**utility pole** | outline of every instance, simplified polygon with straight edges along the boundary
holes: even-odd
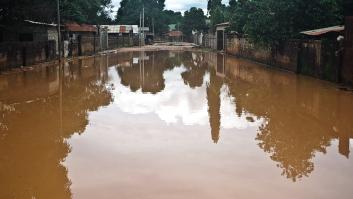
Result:
[[[154,18],[152,18],[152,22],[153,32],[153,40],[155,37],[155,29],[154,22]]]
[[[143,38],[142,42],[144,43],[142,43],[144,47],[145,43],[145,32],[144,34],[145,30],[145,21],[144,20],[145,16],[145,12],[144,5],[143,6],[143,10],[142,15],[143,15],[142,20],[143,32],[143,36],[142,40]]]
[[[142,34],[141,36],[142,32],[142,14],[140,11],[140,15],[139,28],[139,44],[140,48],[142,44]]]
[[[60,63],[61,55],[61,37],[60,22],[60,0],[57,0],[57,23],[58,39],[58,51],[59,61]]]

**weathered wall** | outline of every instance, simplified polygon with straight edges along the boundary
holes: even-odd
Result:
[[[8,42],[0,44],[0,71],[7,70],[16,67],[30,65],[55,59],[56,46],[55,41],[42,41],[40,42]]]
[[[344,51],[344,55],[342,67],[342,80],[346,83],[353,85],[353,16],[348,16],[350,17],[346,17],[345,28],[345,36]]]
[[[311,40],[307,41],[303,41],[299,44],[299,48],[298,71],[299,73],[335,82],[339,82],[340,57],[337,53],[338,49],[338,45],[336,42],[328,40]]]
[[[91,55],[95,53],[95,41],[99,39],[92,34],[83,34],[81,37],[80,46],[81,44],[81,54],[79,55]]]
[[[269,48],[260,47],[253,44],[249,42],[244,38],[231,37],[229,35],[227,38],[227,53],[241,57],[253,60],[273,66],[274,66],[295,72],[297,72],[297,61],[298,57],[297,55],[298,51],[297,42],[289,42],[284,45],[280,48],[276,50],[272,50]]]
[[[257,46],[249,42],[244,38],[232,37],[228,36],[227,41],[227,53],[252,60],[269,65],[283,69],[331,81],[339,81],[340,62],[339,57],[336,53],[338,49],[337,42],[330,40],[311,40],[305,41],[295,40],[287,42],[278,48],[274,49]]]
[[[216,35],[208,34],[207,34],[203,36],[202,40],[202,44],[198,44],[204,47],[213,49],[217,49],[217,40]]]
[[[134,37],[128,36],[119,36],[116,34],[109,34],[108,37],[108,49],[114,49],[124,47],[130,47],[135,45],[136,43],[133,38]]]

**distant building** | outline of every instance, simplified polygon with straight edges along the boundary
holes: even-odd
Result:
[[[183,40],[183,32],[179,31],[170,31],[165,35],[168,37],[168,41],[175,42],[179,42]]]
[[[67,48],[64,41],[64,49],[66,49],[69,51],[68,54],[70,56],[75,56],[88,55],[92,54],[96,52],[97,44],[96,45],[97,41],[98,30],[96,26],[94,25],[82,24],[80,24],[73,22],[65,24],[63,30],[62,28],[63,36],[63,40],[68,42]]]
[[[41,41],[56,40],[57,42],[57,26],[56,24],[52,24],[27,20],[25,20],[21,23],[20,23],[12,25],[0,25],[0,42],[11,42],[24,41],[22,42],[29,41]]]
[[[139,25],[101,25],[100,27],[104,29],[106,29],[108,34],[138,34],[139,29],[138,26]]]

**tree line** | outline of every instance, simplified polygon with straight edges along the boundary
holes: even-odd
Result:
[[[112,0],[60,0],[60,11],[63,22],[72,21],[80,23],[95,24],[139,24],[140,14],[143,8],[145,9],[145,26],[154,29],[155,33],[160,34],[168,31],[168,24],[177,24],[177,26],[186,36],[190,36],[193,30],[205,32],[214,31],[216,24],[228,21],[232,24],[229,30],[237,34],[248,38],[256,43],[267,45],[276,45],[281,42],[289,39],[299,37],[300,31],[342,24],[343,22],[343,0],[234,0],[230,0],[228,5],[223,4],[221,0],[208,0],[207,7],[207,13],[204,13],[202,9],[193,7],[183,13],[165,9],[165,0],[122,0],[114,20],[110,17],[114,14],[112,10]],[[46,22],[56,22],[56,0],[0,0],[0,24],[12,24],[25,19]]]
[[[229,21],[231,24],[229,31],[232,31],[240,36],[247,37],[255,43],[264,45],[275,46],[286,40],[294,38],[299,38],[301,31],[321,28],[343,24],[343,0],[263,0],[230,0],[228,6],[223,5],[221,0],[208,0],[208,8],[212,25],[225,21]]]
[[[0,0],[0,24],[12,24],[20,22],[24,20],[30,20],[51,23],[55,23],[57,20],[57,0]],[[65,22],[69,21],[73,22],[94,24],[105,23],[110,21],[110,14],[112,7],[111,0],[60,0],[60,12],[62,21]]]

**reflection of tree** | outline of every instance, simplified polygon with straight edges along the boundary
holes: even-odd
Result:
[[[102,68],[90,58],[84,61],[74,62],[70,65],[63,83],[62,96],[59,92],[59,79],[51,78],[46,77],[54,77],[58,78],[58,70],[48,70],[43,79],[40,81],[41,85],[31,83],[34,78],[38,78],[43,71],[33,72],[29,73],[25,76],[18,75],[15,79],[9,78],[8,80],[11,86],[13,80],[24,82],[21,86],[15,85],[19,92],[15,92],[8,96],[0,96],[3,101],[11,105],[3,105],[3,107],[10,107],[1,110],[3,115],[0,119],[0,123],[7,127],[0,129],[0,198],[71,198],[70,181],[67,176],[67,170],[62,164],[70,151],[70,146],[64,141],[75,133],[82,133],[85,129],[88,122],[88,112],[97,110],[101,106],[108,105],[112,100],[111,94],[107,89],[104,82],[105,77],[100,77],[107,74],[107,68]],[[32,93],[24,92],[27,90],[37,90],[37,93]],[[53,89],[57,91],[53,95]],[[62,97],[62,105],[60,105],[61,99]],[[9,90],[14,89],[10,86]],[[43,81],[47,78],[47,82]]]
[[[340,134],[334,135],[332,126],[339,126],[341,130],[353,129],[347,126],[347,122],[344,123],[339,121],[351,118],[351,112],[345,111],[337,106],[348,107],[353,107],[353,102],[345,102],[336,97],[338,91],[325,89],[317,82],[300,79],[296,76],[275,71],[270,71],[260,66],[238,59],[228,58],[226,67],[227,77],[227,83],[230,89],[230,94],[236,99],[236,112],[239,114],[244,111],[265,119],[265,123],[260,126],[256,139],[259,143],[259,147],[269,154],[271,159],[276,162],[278,167],[282,169],[282,174],[288,178],[294,181],[310,174],[314,169],[314,164],[313,160],[315,153],[320,152],[325,153],[328,146],[333,138],[340,137]],[[347,148],[343,146],[346,150],[342,150],[341,154],[347,154]],[[338,121],[337,119],[338,114],[342,116]],[[337,120],[339,123],[332,123]]]
[[[222,86],[223,82],[221,78],[217,76],[214,70],[210,70],[210,81],[208,85],[207,86],[207,96],[208,104],[209,110],[208,108],[209,116],[209,123],[210,121],[212,140],[216,143],[217,143],[219,139],[220,123],[220,108],[221,104],[220,94],[220,90]]]
[[[6,114],[3,121],[9,129],[5,131],[0,131],[0,155],[1,159],[0,172],[0,198],[71,198],[70,182],[67,176],[67,169],[61,165],[70,150],[68,145],[60,134],[59,127],[59,117],[58,100],[49,98],[27,104],[21,104],[16,106],[16,111]]]
[[[266,152],[270,154],[270,157],[273,161],[278,162],[277,166],[283,170],[282,175],[286,176],[294,181],[310,174],[314,169],[314,164],[311,160],[316,152],[321,152],[326,153],[326,147],[329,146],[329,139],[316,134],[315,132],[310,132],[310,129],[299,129],[291,127],[293,124],[286,124],[279,121],[271,121],[271,119],[267,125],[262,125],[260,128],[256,138],[259,142],[259,146]],[[302,131],[306,133],[300,134]]]
[[[207,68],[202,62],[203,58],[201,53],[192,53],[194,54],[188,53],[184,53],[183,59],[183,63],[187,70],[181,74],[185,84],[191,87],[192,88],[201,87],[203,83],[203,79],[206,72]]]
[[[166,51],[158,52],[158,56],[155,56],[156,52],[137,52],[133,54],[130,54],[130,59],[129,57],[131,67],[118,67],[117,70],[118,73],[121,78],[121,84],[128,87],[134,92],[142,88],[142,92],[155,94],[161,91],[165,88],[165,80],[163,75],[166,70],[170,70],[176,66],[180,66],[180,60],[178,56],[174,57],[169,57],[167,50]],[[139,64],[132,64],[132,62],[134,57],[139,59]],[[126,60],[126,53],[125,58]]]

